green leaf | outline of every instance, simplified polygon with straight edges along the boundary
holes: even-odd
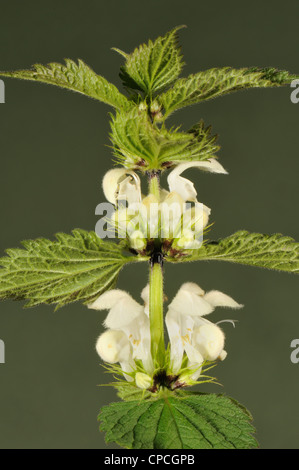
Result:
[[[125,87],[142,91],[149,95],[171,84],[179,75],[182,69],[183,65],[180,49],[177,45],[177,31],[183,27],[177,27],[162,37],[158,37],[153,43],[151,40],[147,44],[143,44],[136,48],[133,53],[127,54],[117,49],[126,59],[125,65],[121,69],[120,77],[122,78]]]
[[[143,170],[158,169],[162,169],[183,161],[205,160],[214,156],[220,147],[215,144],[217,136],[211,134],[211,127],[205,127],[202,121],[191,129],[189,132],[180,132],[176,129],[168,130],[164,128],[160,129],[152,123],[145,111],[139,111],[133,110],[128,113],[117,113],[112,117],[111,126],[112,132],[110,136],[113,144],[114,152],[118,163],[122,164],[128,168],[134,168],[138,167]]]
[[[78,60],[78,64],[67,58],[64,65],[57,63],[51,63],[46,66],[38,64],[34,65],[32,70],[22,70],[10,72],[0,72],[0,76],[10,77],[41,82],[54,85],[74,91],[96,99],[114,107],[118,109],[122,109],[126,110],[131,108],[131,103],[116,87],[101,76],[97,74],[81,60]]]
[[[177,80],[173,87],[158,97],[158,101],[164,110],[164,117],[168,116],[174,111],[183,107],[191,105],[238,90],[246,89],[256,87],[275,87],[288,84],[294,79],[299,77],[290,74],[286,71],[280,71],[273,68],[249,68],[235,69],[228,67],[222,68],[214,68]]]
[[[7,256],[0,259],[0,299],[30,300],[25,306],[31,306],[43,303],[49,304],[57,303],[59,307],[78,300],[86,302],[92,301],[98,296],[115,285],[119,273],[124,264],[134,260],[134,258],[123,255],[121,247],[114,243],[101,240],[95,233],[77,229],[73,231],[72,235],[60,233],[56,235],[57,241],[53,241],[45,239],[29,240],[23,242],[24,249],[7,249]]]
[[[269,235],[254,233],[250,233],[246,231],[240,231],[222,240],[205,244],[200,248],[185,258],[178,259],[177,261],[210,260],[220,260],[247,265],[256,266],[275,270],[299,273],[299,244],[290,237],[283,236],[279,234]]]
[[[218,135],[212,135],[211,130],[211,126],[205,127],[203,120],[201,120],[198,124],[194,125],[188,132],[193,136],[193,138],[186,149],[187,151],[185,154],[177,155],[177,159],[173,161],[187,160],[194,161],[200,160],[200,161],[216,157],[216,153],[220,150],[220,146],[216,144],[217,138],[218,140]],[[188,150],[191,153],[188,155]]]
[[[115,442],[123,447],[131,449],[246,449],[257,447],[257,443],[251,434],[255,431],[250,422],[252,418],[246,409],[233,400],[222,395],[193,393],[166,397],[155,400],[117,402],[103,408],[99,416],[101,422],[100,429],[106,433],[106,442]]]

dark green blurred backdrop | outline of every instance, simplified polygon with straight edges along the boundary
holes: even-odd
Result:
[[[188,25],[180,34],[186,64],[184,74],[219,66],[273,66],[299,73],[298,32],[299,3],[292,1],[182,1],[50,1],[13,1],[1,3],[0,54],[0,70],[27,68],[37,62],[61,61],[65,58],[82,58],[97,72],[120,86],[118,73],[122,58],[109,48],[115,46],[129,52],[140,43],[157,36],[180,24]],[[108,107],[80,95],[44,85],[6,79],[6,103],[0,105],[1,138],[0,143],[1,167],[0,175],[1,229],[0,249],[19,246],[19,240],[41,236],[50,237],[57,231],[70,232],[74,227],[93,229],[97,220],[94,214],[96,205],[104,200],[101,188],[102,175],[111,167],[111,153],[108,147]],[[0,364],[0,448],[105,448],[104,437],[99,431],[96,418],[100,407],[115,398],[115,391],[96,385],[108,381],[94,349],[96,338],[101,333],[104,313],[91,311],[76,303],[55,312],[52,306],[23,310],[22,303],[6,302],[0,304],[0,337],[6,344],[6,364]],[[214,370],[223,387],[206,387],[202,390],[224,391],[251,409],[261,448],[299,448],[299,366],[290,362],[290,341],[299,337],[299,277],[247,267],[211,262],[166,267],[166,293],[170,299],[184,280],[197,282],[206,290],[219,289],[246,305],[242,311],[232,313],[220,309],[210,319],[235,318],[239,320],[235,331],[230,324],[223,324],[227,337],[228,358]],[[254,90],[233,94],[176,113],[171,121],[187,128],[202,118],[220,135],[221,162],[229,172],[229,176],[211,175],[189,171],[202,201],[212,209],[213,238],[229,235],[238,229],[270,233],[281,232],[299,240],[298,202],[299,106],[290,102],[290,87],[280,89]],[[147,279],[147,265],[127,267],[120,275],[119,287],[130,291],[137,298]]]

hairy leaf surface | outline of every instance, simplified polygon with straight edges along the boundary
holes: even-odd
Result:
[[[272,68],[247,68],[235,69],[228,67],[222,68],[214,68],[177,80],[171,88],[157,98],[163,107],[166,117],[176,110],[191,105],[235,91],[250,88],[256,88],[276,87],[288,84],[294,79],[299,77],[290,74],[286,71],[282,71]]]
[[[120,446],[131,449],[247,449],[256,447],[257,443],[251,434],[255,431],[250,422],[252,418],[247,410],[235,401],[225,396],[213,394],[188,393],[177,396],[171,396],[154,400],[129,401],[113,403],[103,408],[99,416],[101,424],[100,429],[106,433],[106,442],[117,442]]]
[[[46,239],[28,240],[23,242],[24,249],[7,249],[7,256],[0,259],[0,299],[10,298],[18,300],[24,299],[29,301],[26,306],[31,306],[43,303],[49,304],[56,303],[60,306],[79,300],[87,302],[92,300],[115,285],[119,273],[122,267],[134,258],[124,255],[120,246],[114,243],[101,240],[95,233],[82,230],[74,230],[72,235],[60,233],[56,235],[57,240],[53,241]]]
[[[118,109],[123,109],[127,110],[131,108],[131,103],[116,87],[101,76],[97,74],[81,60],[78,60],[78,64],[69,59],[65,59],[65,64],[51,63],[45,66],[37,63],[32,70],[22,70],[10,72],[1,72],[0,76],[4,76],[34,81],[42,82],[48,84],[54,85],[80,93],[101,101]]]
[[[204,260],[219,260],[266,268],[276,270],[299,273],[299,243],[295,242],[291,237],[283,236],[279,234],[270,235],[255,233],[250,233],[246,231],[239,231],[232,235],[216,242],[207,243],[197,250],[185,258],[182,258],[177,261]]]
[[[125,86],[129,88],[145,92],[146,95],[150,95],[155,92],[171,84],[178,76],[182,70],[183,64],[180,49],[177,44],[177,32],[181,27],[177,27],[162,37],[158,37],[153,43],[151,40],[147,44],[143,44],[134,50],[133,54],[127,54],[117,49],[126,59],[125,65],[121,69],[121,77]]]
[[[152,169],[163,169],[163,167],[184,161],[196,161],[205,160],[214,156],[220,147],[216,144],[217,136],[211,134],[211,127],[205,127],[203,121],[200,122],[187,132],[179,132],[176,128],[169,131],[164,128],[160,129],[153,125],[150,121],[146,112],[140,112],[133,110],[128,113],[117,113],[116,116],[112,116],[111,126],[112,132],[110,136],[114,147],[114,152],[118,162],[127,167],[133,168],[139,166],[145,170]]]

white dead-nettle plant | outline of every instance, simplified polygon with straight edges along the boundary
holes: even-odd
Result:
[[[104,321],[104,331],[97,333],[96,349],[106,368],[114,377],[112,384],[122,400],[103,408],[99,417],[107,442],[112,441],[126,448],[188,449],[207,448],[256,448],[250,413],[234,400],[222,395],[190,390],[191,386],[215,381],[208,371],[226,358],[226,340],[222,327],[224,321],[235,323],[223,313],[224,319],[212,322],[215,308],[238,309],[243,306],[219,290],[204,291],[195,281],[204,284],[203,279],[185,281],[172,300],[166,302],[163,284],[164,264],[204,260],[220,260],[297,273],[299,269],[299,244],[289,237],[251,233],[242,230],[224,239],[214,241],[209,238],[212,227],[211,210],[198,196],[193,182],[182,175],[186,170],[195,169],[216,174],[228,173],[217,160],[217,137],[201,121],[187,131],[165,125],[168,118],[175,110],[238,90],[256,87],[275,87],[289,84],[297,76],[271,68],[216,68],[179,78],[184,65],[177,37],[178,27],[165,35],[138,47],[130,55],[117,49],[124,59],[121,71],[125,94],[81,61],[66,60],[64,64],[35,65],[33,69],[0,74],[4,76],[37,81],[59,86],[88,96],[112,106],[110,137],[116,166],[103,176],[103,190],[106,200],[113,205],[112,216],[107,219],[108,228],[115,237],[114,241],[99,238],[96,233],[77,229],[71,235],[58,233],[55,241],[40,239],[23,242],[23,249],[10,250],[0,261],[0,298],[27,299],[27,305],[55,304],[59,307],[74,301],[82,301],[91,309],[99,310],[99,321]],[[126,264],[148,262],[149,278],[138,303],[128,292],[115,288],[119,272]],[[167,188],[162,188],[160,182],[161,173],[167,173]],[[149,183],[146,195],[141,192],[142,177]]]

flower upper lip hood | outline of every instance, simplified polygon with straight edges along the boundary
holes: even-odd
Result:
[[[121,200],[127,200],[129,204],[141,201],[141,190],[140,179],[138,175],[133,171],[129,170],[125,168],[114,168],[116,169],[109,170],[104,176],[102,184],[104,194],[107,200],[113,204],[116,205],[118,199]]]
[[[198,168],[205,171],[222,174],[227,174],[227,172],[219,162],[216,159],[212,158],[206,161],[190,162],[182,163],[176,166],[169,174],[167,179],[170,191],[174,191],[181,196],[184,201],[197,202],[197,193],[192,182],[186,178],[180,176],[184,171],[190,168]]]

